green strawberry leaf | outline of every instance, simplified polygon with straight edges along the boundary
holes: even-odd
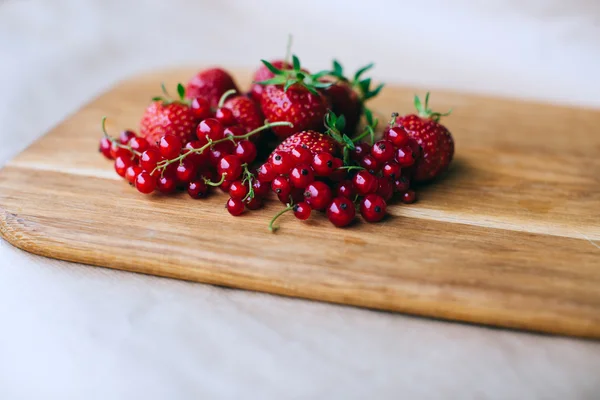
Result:
[[[183,100],[185,97],[185,87],[180,83],[178,83],[177,87],[177,91],[180,99]]]
[[[373,125],[373,115],[371,110],[367,108],[364,108],[364,114],[368,125],[371,126]]]
[[[284,72],[281,70],[272,65],[271,63],[265,60],[261,60],[261,61],[273,74],[278,75],[282,75]]]
[[[374,63],[371,63],[361,68],[355,73],[354,78],[354,82],[358,82],[360,78],[360,76],[368,70],[374,67]]]
[[[157,101],[162,101],[163,99],[162,97],[158,96],[155,97],[154,98],[153,96],[152,101],[156,102]]]
[[[415,95],[414,98],[414,105],[415,107],[419,112],[424,111],[422,105],[420,98],[419,99],[418,95]]]
[[[300,71],[300,62],[299,58],[295,55],[292,55],[293,67],[294,70],[296,71]]]
[[[286,91],[292,86],[297,83],[296,81],[292,80],[288,80],[285,84],[284,88],[284,92],[288,92]]]
[[[333,85],[333,83],[331,82],[314,82],[312,85],[313,87],[318,88],[327,88]]]
[[[340,115],[335,123],[335,128],[339,131],[343,131],[346,125],[346,119],[344,115]]]
[[[340,78],[343,77],[343,68],[341,64],[336,60],[334,58],[333,63],[333,71],[331,71],[333,76],[340,77]]]

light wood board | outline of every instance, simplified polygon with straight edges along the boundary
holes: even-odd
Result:
[[[447,177],[418,191],[419,201],[411,206],[396,204],[389,207],[390,217],[378,225],[359,222],[346,229],[336,229],[321,215],[314,215],[305,224],[288,215],[280,219],[281,229],[275,235],[266,230],[269,219],[282,206],[273,200],[263,209],[233,219],[223,207],[226,197],[221,192],[205,200],[192,200],[185,194],[174,196],[140,195],[114,173],[112,165],[97,152],[101,116],[109,115],[108,129],[115,133],[126,127],[136,128],[142,111],[164,80],[169,86],[188,79],[195,70],[174,70],[149,74],[123,82],[82,108],[7,164],[0,172],[0,233],[9,242],[27,251],[50,257],[118,269],[331,302],[499,326],[594,338],[600,337],[600,243],[600,191],[600,111],[561,107],[445,92],[432,93],[432,106],[441,112],[452,106],[454,113],[443,121],[456,137],[456,158]],[[411,111],[414,90],[388,86],[371,105],[381,116]],[[237,71],[241,87],[249,82],[248,73]]]

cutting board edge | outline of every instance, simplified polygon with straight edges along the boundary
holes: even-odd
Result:
[[[151,273],[142,270],[133,263],[129,263],[119,260],[111,265],[91,257],[79,257],[81,251],[67,251],[44,238],[31,236],[27,231],[14,226],[8,221],[16,218],[27,221],[17,214],[8,211],[0,205],[0,236],[15,247],[32,254],[64,261],[148,275],[227,287],[313,301],[322,301],[332,304],[357,307],[381,311],[397,312],[413,316],[465,323],[483,327],[515,330],[541,334],[577,337],[587,339],[600,339],[600,322],[578,320],[571,324],[552,319],[535,322],[499,317],[499,313],[491,313],[486,309],[469,308],[457,303],[444,304],[436,303],[435,310],[423,306],[424,301],[418,302],[408,298],[402,302],[390,303],[364,298],[358,300],[354,297],[347,297],[340,293],[329,294],[319,291],[311,292],[300,289],[295,291],[287,285],[278,285],[273,282],[263,282],[254,285],[255,279],[245,278],[241,275],[233,279],[229,276],[221,279],[212,271],[206,272],[196,268],[184,268],[181,273],[157,263]],[[476,314],[473,310],[480,310]]]

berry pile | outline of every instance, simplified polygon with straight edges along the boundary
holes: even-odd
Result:
[[[224,206],[233,217],[259,208],[270,195],[280,200],[286,206],[270,221],[269,228],[274,232],[276,218],[290,211],[300,220],[307,220],[313,211],[324,212],[331,223],[338,227],[350,225],[358,212],[366,222],[378,222],[385,217],[388,202],[396,195],[403,203],[412,203],[417,199],[411,183],[431,180],[446,170],[453,156],[454,144],[449,131],[438,122],[443,115],[429,110],[427,94],[424,104],[415,96],[416,114],[401,116],[394,113],[380,140],[374,141],[377,121],[364,103],[378,94],[383,85],[371,90],[371,79],[361,77],[373,64],[360,69],[351,80],[345,77],[341,65],[335,60],[332,69],[312,74],[301,66],[298,57],[292,56],[290,61],[263,62],[247,95],[240,94],[231,74],[218,68],[201,71],[185,86],[178,84],[176,99],[162,85],[163,96],[154,98],[142,116],[139,136],[128,129],[115,138],[108,135],[102,119],[103,136],[99,148],[105,157],[114,161],[115,171],[141,193],[148,194],[155,192],[167,194],[183,189],[194,199],[206,197],[215,186],[230,195]],[[364,128],[357,134],[361,120]]]

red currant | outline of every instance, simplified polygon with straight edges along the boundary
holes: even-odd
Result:
[[[304,195],[305,201],[309,204],[312,209],[317,210],[324,210],[328,205],[331,201],[332,197],[332,191],[328,185],[320,181],[315,181],[308,185],[304,191]]]
[[[132,184],[134,184],[136,178],[138,174],[142,172],[142,168],[136,165],[130,164],[127,168],[125,173],[125,177],[128,182]]]
[[[360,161],[360,166],[364,168],[368,171],[374,174],[379,170],[380,166],[379,162],[371,155],[369,154],[370,155],[365,155]]]
[[[274,170],[272,165],[269,163],[265,163],[260,166],[258,170],[257,176],[260,181],[265,182],[271,182],[277,175],[277,174]]]
[[[245,207],[244,202],[240,199],[236,199],[230,198],[227,202],[226,207],[229,213],[233,216],[237,216],[241,215],[244,211]]]
[[[225,175],[226,180],[234,180],[240,177],[242,173],[242,163],[238,157],[233,155],[224,155],[219,162],[217,169],[219,175]]]
[[[401,176],[401,167],[396,162],[392,161],[385,163],[382,168],[382,172],[383,176],[393,179],[395,179]]]
[[[185,158],[182,162],[177,165],[176,172],[176,178],[179,183],[187,183],[191,181],[196,175],[197,170],[194,164],[186,159]]]
[[[256,210],[262,207],[262,202],[261,198],[257,197],[252,197],[254,198],[250,198],[246,199],[245,204],[246,208],[250,210]]]
[[[199,167],[204,165],[208,158],[209,149],[205,149],[200,153],[195,152],[188,155],[185,159],[190,161],[193,164]],[[199,149],[204,145],[198,140],[197,140],[186,143],[184,153],[195,150]]]
[[[119,140],[120,144],[127,145],[132,138],[136,137],[136,133],[130,130],[125,130],[120,133]]]
[[[235,124],[236,120],[232,110],[227,108],[222,107],[218,109],[217,110],[215,114],[216,119],[224,126],[230,126]]]
[[[285,175],[283,174],[288,174],[294,165],[294,161],[291,155],[288,152],[276,151],[272,153],[270,158],[270,162],[276,174]]]
[[[111,142],[107,137],[103,137],[100,141],[99,146],[99,151],[108,159],[112,159],[111,150],[112,143]]]
[[[315,172],[318,176],[326,177],[331,175],[334,171],[334,159],[335,157],[331,154],[326,152],[322,152],[315,155],[312,160],[312,165]]]
[[[347,175],[347,170],[340,168],[343,167],[343,163],[342,159],[338,158],[334,158],[333,161],[333,172],[329,177],[330,180],[337,182],[345,179]]]
[[[229,190],[233,181],[225,180],[219,185],[219,188],[225,193],[229,193]]]
[[[305,220],[309,218],[311,213],[311,209],[308,203],[304,202],[300,202],[300,203],[295,204],[292,209],[294,213],[295,217],[301,220]]]
[[[254,180],[252,184],[253,189],[254,191],[255,197],[265,197],[269,194],[270,185],[266,182],[259,180]]]
[[[176,188],[176,181],[175,177],[171,174],[166,173],[157,178],[157,185],[156,189],[160,192],[164,194],[169,194],[175,192]]]
[[[343,180],[336,185],[335,192],[336,196],[347,197],[345,198],[353,199],[356,194],[356,192],[351,181],[349,180]]]
[[[360,212],[365,221],[370,222],[377,222],[381,220],[386,214],[386,203],[384,199],[380,196],[376,194],[370,194],[363,198],[360,204]]]
[[[362,196],[364,196],[370,193],[375,193],[378,188],[378,180],[374,175],[367,171],[361,169],[354,177],[352,181],[357,193]]]
[[[159,151],[154,148],[150,148],[142,153],[140,157],[140,165],[145,171],[152,172],[155,168],[157,164],[162,158]]]
[[[410,190],[408,190],[402,194],[402,198],[401,199],[403,203],[408,204],[414,203],[416,200],[416,194],[414,190],[408,189]]]
[[[215,141],[224,138],[224,128],[222,124],[216,119],[212,118],[208,118],[200,122],[196,130],[196,134],[199,140],[202,141],[208,139]]]
[[[157,179],[151,175],[146,171],[142,171],[137,177],[135,181],[135,185],[138,191],[145,194],[149,194],[153,192],[157,185]]]
[[[385,135],[385,139],[389,140],[394,146],[399,147],[403,146],[407,144],[410,138],[407,132],[403,128],[399,127],[392,127]]]
[[[127,168],[132,164],[131,158],[129,156],[127,157],[119,156],[115,159],[114,164],[114,166],[115,170],[119,176],[124,177],[125,177]]]
[[[311,151],[299,145],[293,148],[290,152],[290,154],[296,165],[299,164],[310,164],[312,160],[313,156]]]
[[[294,187],[302,189],[306,188],[310,183],[314,181],[314,172],[311,166],[307,164],[300,164],[293,168],[290,173],[289,178],[290,182]]]
[[[376,194],[382,197],[385,201],[389,201],[393,197],[394,191],[394,185],[393,181],[389,178],[384,176],[378,178],[378,188]]]
[[[142,153],[150,147],[148,142],[145,138],[139,137],[134,137],[130,139],[129,143],[128,143],[132,150]]]
[[[412,149],[408,144],[397,149],[395,158],[398,164],[402,167],[408,167],[413,165],[415,161],[414,154]]]
[[[371,152],[371,146],[364,142],[355,145],[355,149],[351,151],[351,158],[356,161],[358,161]]]
[[[159,150],[161,155],[166,159],[171,159],[175,158],[179,156],[181,152],[182,146],[181,140],[177,137],[172,135],[166,135],[161,138],[159,144]]]
[[[395,180],[394,182],[395,190],[398,192],[403,193],[410,189],[410,181],[407,177],[401,176],[401,177]]]
[[[416,160],[420,158],[422,153],[422,149],[418,142],[415,139],[411,138],[408,143],[409,147],[413,150],[413,155],[415,159]]]
[[[209,186],[201,179],[196,180],[191,180],[187,186],[187,191],[190,197],[196,199],[203,198],[207,196],[209,192]]]
[[[249,191],[249,189],[247,185],[238,180],[232,182],[229,189],[229,193],[231,198],[240,199],[244,199],[247,195]]]
[[[113,160],[120,156],[126,158],[131,158],[131,153],[128,149],[121,147],[120,147],[115,143],[111,144],[110,154]]]
[[[354,205],[351,200],[344,197],[336,197],[332,201],[327,208],[327,216],[331,223],[338,227],[342,227],[346,226],[352,222],[355,216],[355,209]]]
[[[202,120],[210,117],[212,113],[209,102],[205,98],[201,98],[195,97],[197,98],[192,99],[190,107],[194,115],[198,120]]]
[[[292,190],[292,186],[287,178],[283,176],[278,176],[271,182],[271,188],[280,198],[289,199]]]
[[[255,159],[257,154],[257,150],[256,145],[252,142],[247,140],[243,140],[238,142],[235,148],[234,153],[243,163],[252,163]]]
[[[228,153],[223,151],[222,147],[221,147],[217,145],[210,147],[207,154],[208,161],[210,165],[217,168],[221,160],[224,156],[228,154]]]
[[[371,150],[371,155],[380,163],[385,163],[393,159],[395,154],[393,143],[387,140],[380,140],[374,144]]]

